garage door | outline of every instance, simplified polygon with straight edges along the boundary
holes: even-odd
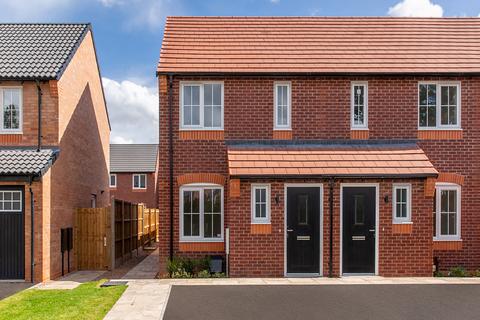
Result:
[[[24,192],[23,188],[15,187],[1,187],[0,190],[0,280],[24,279]]]

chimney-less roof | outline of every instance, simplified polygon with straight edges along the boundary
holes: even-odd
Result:
[[[161,74],[174,73],[203,74],[364,74],[443,74],[480,73],[480,18],[404,18],[382,17],[168,17],[157,72]]]
[[[156,172],[157,155],[158,145],[156,144],[110,144],[110,172],[114,173],[127,172],[139,172],[137,173],[146,172]]]

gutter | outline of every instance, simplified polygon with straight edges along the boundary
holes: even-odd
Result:
[[[173,221],[174,217],[174,198],[173,200],[174,192],[173,188],[174,178],[174,161],[173,138],[173,74],[169,74],[168,95],[168,108],[169,112],[168,117],[169,129],[168,127],[169,145],[168,151],[169,155],[169,202],[170,216],[169,255],[170,260],[174,259],[173,258],[173,244],[174,231],[173,233],[174,223]]]

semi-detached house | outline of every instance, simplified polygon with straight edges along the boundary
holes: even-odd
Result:
[[[431,276],[435,266],[443,271],[458,265],[472,271],[480,266],[479,164],[480,150],[480,18],[447,18],[195,17],[168,17],[157,71],[160,96],[160,168],[159,172],[160,252],[162,262],[173,256],[221,255],[228,259],[229,276],[261,276],[375,274],[386,276]]]
[[[101,207],[109,205],[109,144],[110,128],[90,24],[0,24],[0,253],[0,280],[21,280],[39,282],[56,278],[76,268],[75,248],[67,247],[72,249],[62,255],[61,232],[73,227],[74,208],[97,206]]]

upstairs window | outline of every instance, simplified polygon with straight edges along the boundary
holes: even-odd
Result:
[[[270,185],[252,185],[251,198],[252,222],[253,224],[258,223],[260,224],[265,223],[270,223]]]
[[[351,129],[368,129],[368,86],[366,82],[352,82],[351,103]]]
[[[181,85],[181,129],[223,129],[223,83],[185,83]]]
[[[291,129],[291,84],[288,82],[280,82],[275,84],[274,88],[275,90],[274,96],[274,100],[275,110],[274,109],[275,116],[275,129]]]
[[[393,185],[393,223],[406,223],[411,222],[411,185],[406,184]]]
[[[460,231],[461,191],[460,186],[453,184],[437,184],[436,189],[436,239],[441,240],[460,240]]]
[[[8,133],[12,133],[21,132],[22,128],[22,89],[18,88],[7,88],[3,87],[5,88],[0,88],[0,102],[2,109],[0,116],[0,132]]]
[[[456,83],[419,83],[419,127],[427,129],[430,128],[440,128],[444,129],[453,128],[460,128],[460,84]]]
[[[110,174],[110,186],[111,188],[115,188],[117,185],[117,175],[115,174]]]
[[[133,189],[146,189],[146,174],[134,174],[133,177]]]

